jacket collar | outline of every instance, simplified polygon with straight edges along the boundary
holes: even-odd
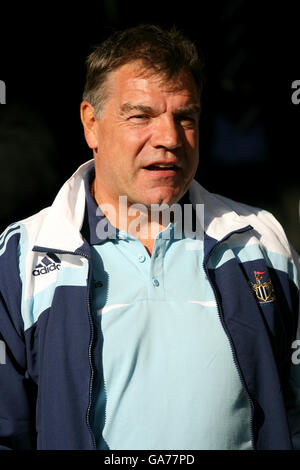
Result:
[[[75,173],[67,180],[58,193],[52,205],[48,208],[35,242],[35,248],[46,248],[55,251],[75,252],[84,244],[84,240],[81,234],[81,230],[84,219],[86,200],[84,177],[86,173],[93,165],[94,160],[92,159],[81,165]],[[204,204],[204,232],[210,237],[216,240],[220,240],[230,233],[245,228],[248,224],[231,207],[228,200],[205,190],[196,180],[193,180],[189,190],[189,198],[195,209],[197,204]]]
[[[230,233],[244,229],[249,225],[247,220],[246,222],[231,206],[232,201],[224,197],[209,192],[195,180],[193,180],[189,190],[190,199],[193,205],[198,204],[204,204],[204,232],[210,237],[218,241],[219,241],[228,236]]]
[[[42,225],[35,242],[35,247],[48,248],[58,251],[74,252],[82,246],[84,242],[82,235],[80,233],[84,218],[85,204],[85,197],[84,176],[94,161],[90,160],[78,168],[76,172],[66,181],[58,193],[52,205],[48,208]]]

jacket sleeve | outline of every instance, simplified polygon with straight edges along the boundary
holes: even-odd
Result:
[[[289,382],[289,388],[286,403],[287,415],[293,446],[295,450],[300,450],[300,308],[299,295],[300,273],[300,257],[291,246],[291,251],[293,256],[293,260],[296,267],[297,276],[296,281],[298,285],[298,304],[299,308],[298,321],[298,325],[296,337],[291,346],[291,368]]]
[[[27,372],[26,350],[25,346],[23,322],[21,314],[21,307],[22,287],[19,274],[18,247],[20,236],[20,231],[17,226],[8,229],[0,236],[0,449],[36,449],[35,416],[36,386]]]

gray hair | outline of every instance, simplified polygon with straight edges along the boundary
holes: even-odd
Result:
[[[122,65],[138,61],[142,62],[144,70],[163,77],[167,81],[175,80],[183,70],[191,74],[195,82],[200,98],[204,82],[204,62],[199,57],[197,49],[193,42],[185,37],[174,27],[170,30],[165,30],[158,26],[151,25],[142,25],[115,32],[95,48],[91,54],[87,57],[86,64],[87,69],[86,80],[82,99],[89,102],[94,108],[97,117],[99,118],[109,94],[109,75]]]

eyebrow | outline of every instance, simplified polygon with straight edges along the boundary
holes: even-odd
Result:
[[[127,114],[132,111],[138,111],[146,113],[153,113],[154,111],[155,110],[151,107],[146,105],[140,104],[135,104],[135,105],[129,102],[126,102],[121,106],[120,111],[121,114]]]
[[[189,105],[183,106],[179,108],[176,109],[173,114],[176,118],[176,116],[192,114],[200,114],[201,107],[200,104],[191,104]]]
[[[157,112],[151,106],[140,104],[133,104],[129,102],[127,102],[122,105],[120,109],[120,113],[121,115],[125,115],[133,111],[137,111],[148,114],[154,114]],[[176,109],[173,113],[174,117],[177,117],[182,115],[193,114],[200,114],[200,110],[201,108],[200,104],[192,104],[184,106],[183,106]]]

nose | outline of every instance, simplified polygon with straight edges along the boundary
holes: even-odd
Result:
[[[174,150],[182,145],[180,134],[180,130],[174,119],[174,117],[165,115],[166,116],[161,116],[157,123],[153,132],[151,142],[152,140],[152,145],[156,148],[164,148],[168,150]]]

